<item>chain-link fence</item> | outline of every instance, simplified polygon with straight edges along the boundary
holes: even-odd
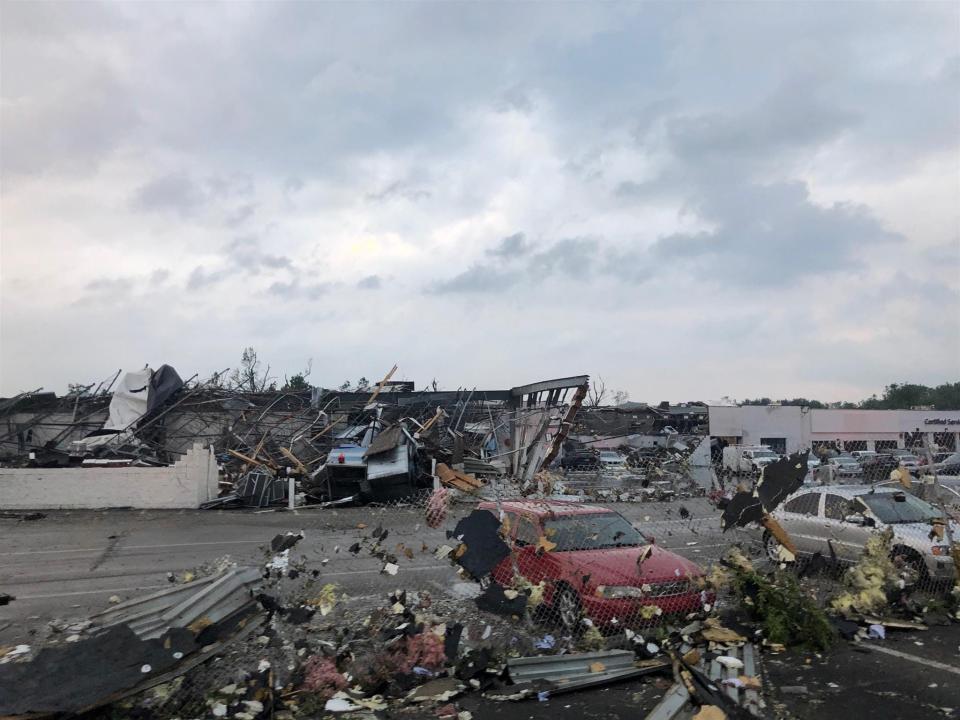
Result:
[[[474,493],[443,489],[409,498],[383,509],[387,516],[399,511],[423,515],[424,524],[446,531],[437,556],[459,563],[458,553],[469,553],[478,545],[486,561],[461,570],[464,581],[476,582],[477,592],[489,596],[490,605],[570,632],[606,631],[654,626],[733,600],[729,588],[712,577],[717,569],[730,566],[730,551],[761,573],[790,573],[798,582],[799,590],[839,612],[886,613],[951,602],[955,573],[948,535],[957,528],[944,522],[944,515],[958,517],[960,498],[947,484],[896,480],[822,485],[811,471],[802,486],[768,514],[777,523],[772,530],[766,520],[724,530],[724,509],[737,490],[751,492],[758,478],[752,474],[718,474],[712,491],[685,477],[626,469],[615,472],[580,471],[541,474],[536,485],[523,492],[516,486],[496,479]],[[493,517],[492,532],[472,536],[469,521],[477,512]]]

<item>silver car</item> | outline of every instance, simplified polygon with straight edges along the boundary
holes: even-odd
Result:
[[[863,470],[855,458],[848,455],[843,455],[829,458],[827,462],[835,467],[837,475],[841,478],[855,479],[859,480],[863,475]]]
[[[892,555],[904,565],[912,569],[915,579],[952,579],[955,574],[949,547],[945,539],[931,539],[932,520],[943,517],[938,509],[920,498],[892,487],[873,488],[861,485],[838,485],[819,488],[805,488],[793,494],[772,513],[791,538],[800,557],[808,557],[818,553],[827,559],[834,559],[843,563],[854,563],[862,556],[867,539],[889,528],[893,531]],[[781,561],[780,543],[766,531],[762,536],[767,554],[774,561]],[[951,521],[951,529],[955,537],[960,537],[960,525]]]

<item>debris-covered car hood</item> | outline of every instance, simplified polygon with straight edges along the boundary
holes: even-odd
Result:
[[[702,570],[694,563],[670,551],[654,545],[562,552],[556,554],[578,574],[583,576],[590,575],[590,584],[603,585],[633,585],[638,586],[646,583],[666,581],[686,577],[697,577],[703,574]]]
[[[916,523],[898,523],[889,525],[897,539],[909,542],[913,547],[922,548],[929,553],[932,545],[946,545],[948,540],[930,536],[933,526],[930,522],[918,522]],[[960,537],[960,524],[951,521],[951,530],[955,538]]]

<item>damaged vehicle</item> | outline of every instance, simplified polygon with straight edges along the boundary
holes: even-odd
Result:
[[[911,569],[914,582],[925,580],[951,580],[955,573],[948,543],[934,528],[943,519],[940,511],[928,502],[901,490],[889,487],[873,488],[861,485],[839,485],[821,489],[804,489],[795,493],[780,506],[772,514],[792,540],[801,559],[817,554],[841,563],[855,563],[862,555],[868,539],[888,529],[892,532],[891,557],[901,565]],[[767,530],[763,535],[763,541],[768,557],[775,562],[783,561],[783,550],[779,541]],[[960,525],[951,521],[951,531],[960,535]]]
[[[778,460],[779,456],[766,446],[729,446],[722,449],[722,465],[724,469],[736,474],[743,473],[759,473],[764,466]]]
[[[597,453],[592,450],[586,449],[565,453],[560,462],[561,469],[568,471],[595,471],[600,469],[600,461]]]
[[[623,471],[627,469],[626,458],[619,453],[614,451],[601,451],[599,454],[599,462],[603,470],[608,471]]]
[[[567,630],[574,630],[585,617],[601,627],[636,624],[663,615],[685,614],[701,609],[703,602],[713,602],[701,589],[705,572],[696,564],[674,553],[656,546],[654,538],[638,529],[619,513],[600,507],[575,502],[522,500],[501,503],[508,540],[514,551],[493,570],[493,580],[502,585],[510,585],[514,577],[514,569],[534,586],[544,582],[544,604]],[[497,503],[483,502],[478,507],[497,514]]]

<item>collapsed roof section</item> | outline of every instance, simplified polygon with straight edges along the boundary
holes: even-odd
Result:
[[[81,462],[92,457],[109,457],[151,464],[171,463],[196,442],[215,447],[229,482],[254,469],[278,476],[290,469],[313,482],[307,492],[333,500],[351,488],[331,486],[331,475],[354,475],[357,494],[377,496],[375,485],[396,485],[397,476],[405,479],[386,495],[406,492],[432,482],[438,462],[465,474],[505,476],[528,484],[539,469],[554,459],[586,395],[589,378],[585,375],[537,382],[502,390],[415,390],[412,383],[383,381],[365,392],[313,388],[299,391],[246,392],[224,386],[224,371],[201,383],[195,376],[184,383],[172,367],[127,373],[114,390],[119,373],[107,387],[63,397],[39,391],[0,401],[0,459],[9,464],[60,465]]]

